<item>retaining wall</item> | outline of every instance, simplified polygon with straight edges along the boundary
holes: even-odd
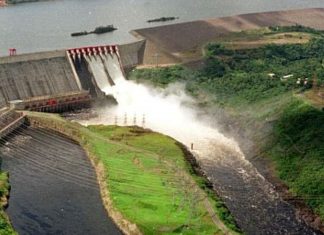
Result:
[[[126,44],[118,45],[122,66],[126,69],[134,67],[140,64],[143,64],[145,45],[146,41],[145,40],[141,40],[136,42]]]
[[[20,127],[25,121],[25,115],[21,114],[23,113],[18,113],[12,110],[6,110],[6,111],[1,113],[0,116],[0,139],[4,138],[16,129]]]

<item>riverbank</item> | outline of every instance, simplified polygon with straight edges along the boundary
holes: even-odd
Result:
[[[321,58],[321,48],[322,32],[298,26],[277,28],[288,34],[298,31],[307,32],[313,31],[310,39],[300,44],[266,46],[251,48],[246,48],[243,42],[243,47],[231,49],[231,45],[227,41],[210,44],[206,47],[204,64],[198,72],[179,66],[174,67],[136,70],[131,73],[130,78],[143,82],[148,82],[164,87],[173,82],[182,82],[186,84],[187,92],[195,97],[202,111],[208,115],[217,117],[214,124],[220,130],[238,141],[246,157],[273,186],[288,203],[299,207],[289,215],[297,221],[301,219],[310,226],[317,230],[323,230],[320,220],[323,215],[322,191],[323,187],[323,162],[319,156],[323,156],[321,143],[323,143],[323,111],[320,111],[324,104],[320,105],[318,109],[311,106],[307,99],[309,91],[303,92],[308,89],[296,81],[315,76],[309,71],[316,71],[317,77],[317,86],[323,83],[323,78],[320,74],[321,65],[316,58]],[[260,30],[248,34],[254,37],[257,32],[269,36],[272,32]],[[315,87],[316,95],[324,91],[322,87]],[[288,74],[292,74],[289,79],[282,78]],[[232,183],[241,190],[237,183]],[[287,207],[282,213],[288,212]],[[288,226],[290,222],[281,226]],[[293,233],[291,229],[286,233]]]
[[[7,235],[17,235],[17,234],[14,230],[11,224],[7,214],[5,212],[5,208],[7,208],[10,189],[10,186],[8,178],[8,173],[0,171],[0,234]]]
[[[190,176],[191,167],[186,163],[184,155],[173,139],[144,129],[133,127],[123,128],[115,126],[92,126],[86,128],[74,123],[68,122],[56,116],[36,113],[29,113],[30,119],[32,124],[54,129],[63,133],[78,141],[87,151],[97,171],[105,206],[111,216],[125,234],[150,234],[161,233],[176,234],[180,233],[185,234],[199,233],[203,230],[205,234],[237,234],[223,224],[224,223],[232,229],[237,230],[232,219],[222,204],[206,187],[203,178],[194,175]],[[216,213],[224,222],[215,217]],[[199,189],[195,179],[201,187]],[[206,192],[201,189],[205,188]]]

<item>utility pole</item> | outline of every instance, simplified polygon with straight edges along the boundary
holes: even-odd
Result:
[[[155,53],[153,56],[155,59],[155,66],[158,67],[159,67],[159,57],[160,57],[159,53]]]
[[[127,126],[127,113],[125,113],[124,116],[124,126]]]
[[[116,116],[115,115],[114,124],[115,125],[117,126],[118,124],[118,117]]]
[[[142,119],[142,127],[145,128],[145,123],[146,121],[145,114],[143,114]]]

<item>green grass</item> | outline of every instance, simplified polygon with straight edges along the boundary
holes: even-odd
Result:
[[[288,105],[281,116],[276,123],[274,130],[274,145],[268,153],[274,160],[279,177],[286,182],[289,187],[291,192],[298,197],[304,199],[307,204],[324,219],[324,130],[324,112],[319,110],[300,100],[296,100]]]
[[[166,218],[162,216],[166,216],[170,219],[175,220],[168,215],[176,216],[177,220],[181,218],[182,222],[191,213],[197,213],[201,216],[205,213],[202,205],[194,209],[196,212],[190,210],[190,198],[202,199],[203,193],[193,194],[189,191],[186,191],[187,184],[192,184],[192,181],[177,179],[179,172],[184,171],[187,175],[191,174],[196,183],[206,192],[209,199],[215,210],[218,215],[227,226],[234,231],[240,232],[236,226],[233,218],[220,200],[216,196],[214,192],[206,187],[206,180],[194,174],[192,168],[185,159],[182,151],[173,139],[163,135],[154,132],[146,131],[140,128],[132,127],[102,126],[88,126],[89,129],[103,136],[112,140],[116,140],[128,145],[156,154],[156,156],[147,158],[146,157],[137,155],[129,160],[133,171],[133,166],[135,163],[140,170],[141,177],[136,180],[139,182],[134,182],[127,178],[129,171],[126,172],[127,184],[135,185],[140,184],[139,189],[144,184],[150,182],[151,187],[161,190],[160,194],[165,195],[165,201],[176,201],[178,202],[172,205],[168,203],[163,207],[168,208],[174,208],[169,211],[161,208],[161,205],[151,204],[149,207],[156,209],[160,207],[166,214],[159,213],[159,217],[163,222]],[[188,210],[184,215],[182,210],[180,217],[175,214],[176,209],[183,197],[189,197],[188,201],[182,206]],[[142,175],[146,168],[150,169],[148,176]],[[141,199],[141,196],[137,195],[129,195],[130,201],[134,197]],[[197,232],[201,232],[206,230],[197,228]],[[158,175],[153,178],[151,175],[153,172]],[[169,191],[172,194],[164,194]],[[147,195],[141,200],[145,200]],[[175,193],[179,196],[174,197]],[[192,231],[188,234],[194,234]],[[172,224],[171,221],[167,222]],[[152,183],[150,179],[154,181]]]
[[[230,233],[234,234],[238,231],[231,216],[222,203],[210,192],[202,190],[205,186],[204,180],[197,176],[192,175],[192,170],[185,159],[183,152],[174,139],[166,136],[136,127],[100,126],[90,126],[86,128],[74,123],[69,122],[52,115],[36,113],[30,113],[29,117],[62,132],[78,141],[90,154],[96,163],[101,162],[105,169],[105,181],[114,207],[129,221],[136,224],[144,234],[224,234],[213,221],[205,206],[206,197],[217,215],[224,219],[224,224],[228,225]]]
[[[131,221],[137,224],[145,234],[209,234],[222,233],[214,225],[202,202],[204,195],[200,192],[195,193],[193,189],[188,188],[188,184],[193,183],[192,179],[182,176],[188,173],[187,166],[181,150],[171,138],[152,132],[146,132],[140,129],[131,127],[127,128],[98,126],[89,126],[90,130],[106,138],[119,141],[128,146],[134,147],[137,149],[126,149],[122,146],[112,146],[106,143],[100,143],[96,142],[92,143],[95,149],[96,156],[101,156],[101,159],[107,168],[107,183],[113,202],[117,209]]]
[[[12,226],[9,221],[8,217],[5,213],[4,211],[3,202],[7,199],[5,199],[9,194],[9,188],[10,186],[8,180],[8,174],[4,172],[0,172],[0,196],[2,204],[1,206],[0,204],[0,234],[3,235],[15,235],[17,234],[14,230]]]

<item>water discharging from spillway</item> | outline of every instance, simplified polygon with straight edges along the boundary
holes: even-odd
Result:
[[[104,66],[115,85],[111,86],[101,87],[106,94],[113,95],[118,102],[117,106],[102,108],[98,111],[99,117],[83,122],[83,124],[108,124],[144,126],[151,129],[173,137],[189,147],[193,143],[195,154],[203,169],[234,216],[239,226],[248,234],[315,234],[305,224],[297,219],[294,210],[291,205],[281,200],[271,185],[261,176],[253,165],[245,159],[236,142],[222,135],[217,129],[212,127],[202,120],[206,119],[195,109],[195,101],[186,94],[182,84],[173,84],[164,89],[158,89],[133,82],[125,79],[119,65],[117,56],[109,58],[116,58],[105,61]]]

